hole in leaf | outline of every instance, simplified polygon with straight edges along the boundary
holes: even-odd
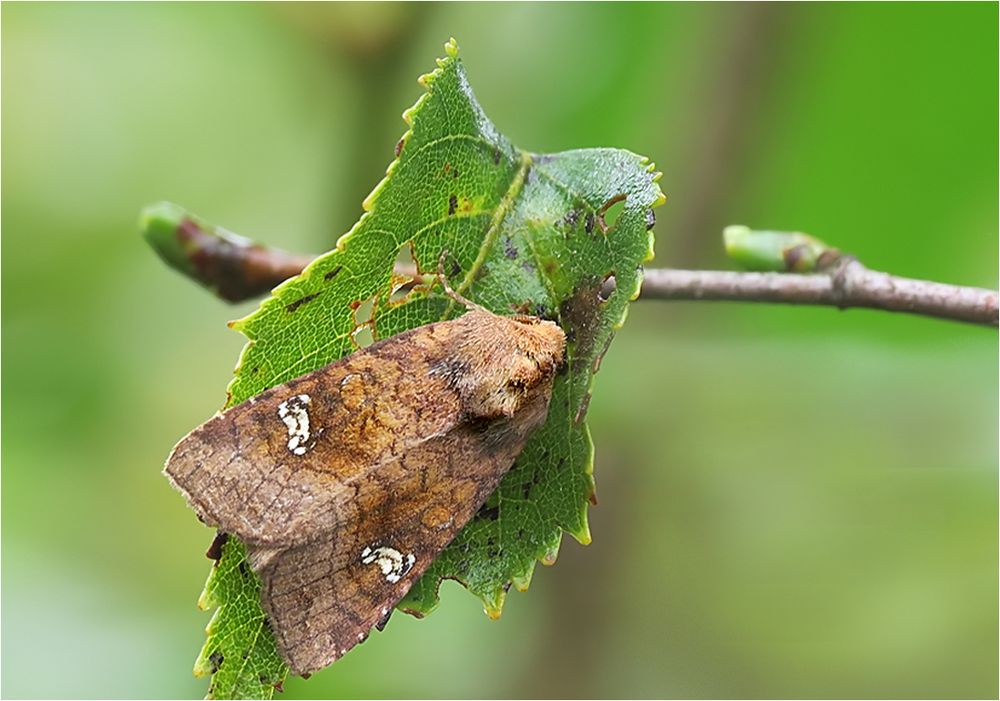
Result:
[[[377,295],[373,295],[367,299],[351,302],[355,327],[351,334],[351,338],[357,348],[364,348],[374,342],[375,338],[374,328],[375,326],[374,317],[377,306],[378,299]]]
[[[224,656],[222,652],[217,650],[212,653],[209,657],[209,659],[211,666],[211,673],[214,674],[218,672],[221,666],[224,661]]]
[[[424,282],[423,276],[419,276],[419,266],[413,254],[413,241],[408,241],[400,247],[395,260],[391,277],[391,289],[388,302],[390,306],[404,303],[415,289]]]
[[[417,275],[418,267],[416,260],[413,254],[413,245],[412,241],[408,241],[399,247],[396,258],[394,262],[393,271],[395,275],[409,277],[413,277]]]
[[[364,348],[374,343],[374,334],[371,327],[367,324],[356,329],[351,334],[352,340],[359,349]]]
[[[621,194],[612,198],[603,204],[598,213],[598,226],[605,235],[616,226],[624,210],[624,205],[627,195]]]
[[[374,295],[365,300],[353,303],[352,306],[354,310],[354,321],[356,326],[361,326],[371,323],[374,313],[377,296]]]
[[[395,282],[390,295],[389,300],[390,305],[397,305],[405,302],[417,286],[419,281],[411,279],[398,283]]]
[[[598,289],[598,301],[603,304],[608,301],[615,291],[617,286],[616,279],[613,272],[606,275]]]

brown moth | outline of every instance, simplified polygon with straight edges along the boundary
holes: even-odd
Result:
[[[282,655],[294,674],[307,674],[323,668],[366,639],[372,626],[383,627],[395,605],[481,506],[516,460],[531,432],[545,421],[556,371],[562,363],[566,336],[556,324],[529,316],[501,317],[447,290],[469,310],[457,319],[428,324],[376,343],[327,366],[269,390],[215,416],[181,440],[168,459],[164,472],[205,523],[242,538],[262,583],[261,599]]]

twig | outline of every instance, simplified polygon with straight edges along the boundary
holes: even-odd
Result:
[[[868,269],[856,260],[845,257],[829,271],[806,274],[763,272],[695,271],[669,269],[650,269],[646,271],[640,299],[733,301],[835,306],[839,308],[863,307],[888,311],[903,312],[998,327],[998,292],[986,289],[951,285],[894,276]]]
[[[266,246],[205,223],[176,205],[164,202],[147,208],[142,215],[139,226],[147,241],[167,264],[208,288],[224,300],[235,303],[263,295],[285,280],[298,274],[311,261],[312,257],[293,254]]]
[[[732,257],[760,264],[795,267],[807,263],[822,270],[812,273],[701,271],[670,269],[647,269],[639,299],[759,302],[834,306],[842,309],[860,307],[915,314],[998,327],[998,295],[996,291],[898,277],[868,269],[851,256],[843,256],[818,241],[800,234],[743,231],[741,226],[727,229],[727,250]],[[180,208],[164,203],[145,210],[141,224],[145,237],[167,264],[201,283],[229,302],[237,302],[259,296],[301,271],[313,258],[269,248],[203,223]]]

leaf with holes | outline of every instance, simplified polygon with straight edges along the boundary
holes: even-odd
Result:
[[[315,260],[302,274],[280,285],[255,313],[231,325],[249,338],[230,388],[229,407],[267,389],[326,365],[375,340],[461,313],[442,293],[434,278],[442,251],[449,252],[445,272],[462,294],[499,314],[528,313],[556,321],[568,335],[565,367],[556,381],[548,417],[487,503],[411,590],[398,607],[420,616],[436,607],[438,586],[443,578],[457,579],[481,599],[489,616],[498,617],[509,585],[526,590],[537,560],[554,562],[564,530],[588,543],[587,504],[594,494],[592,471],[593,450],[585,418],[593,377],[616,329],[624,322],[627,305],[640,291],[642,263],[652,257],[652,208],[663,202],[656,171],[646,159],[627,151],[605,148],[536,155],[518,149],[493,126],[475,100],[453,41],[435,71],[419,79],[427,91],[404,116],[410,127],[399,142],[386,176],[364,203],[366,212],[331,252]],[[247,577],[239,544],[231,540],[207,583],[217,610],[198,668],[215,672],[212,696],[270,696],[283,673],[253,587],[256,580]]]

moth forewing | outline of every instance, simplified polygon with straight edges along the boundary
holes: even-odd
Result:
[[[406,390],[410,383],[398,361],[407,356],[413,373],[426,374],[428,369],[415,352],[423,337],[438,338],[442,331],[431,324],[400,335],[265,392],[212,418],[179,442],[167,462],[165,473],[206,523],[236,535],[249,544],[271,547],[290,547],[313,540],[342,521],[356,517],[352,486],[360,476],[375,469],[423,435],[447,432],[456,423],[460,407],[458,398],[443,379],[428,375],[420,393]],[[405,401],[394,401],[393,386]]]
[[[506,318],[476,307],[458,319],[426,325],[374,344],[325,367],[271,389],[211,419],[182,440],[169,458],[164,472],[206,523],[238,536],[247,544],[250,561],[262,579],[262,599],[280,650],[293,672],[301,674],[323,668],[366,637],[373,626],[383,624],[392,608],[476,512],[515,461],[532,431],[545,420],[555,372],[564,357],[565,337],[557,325],[528,317]]]

